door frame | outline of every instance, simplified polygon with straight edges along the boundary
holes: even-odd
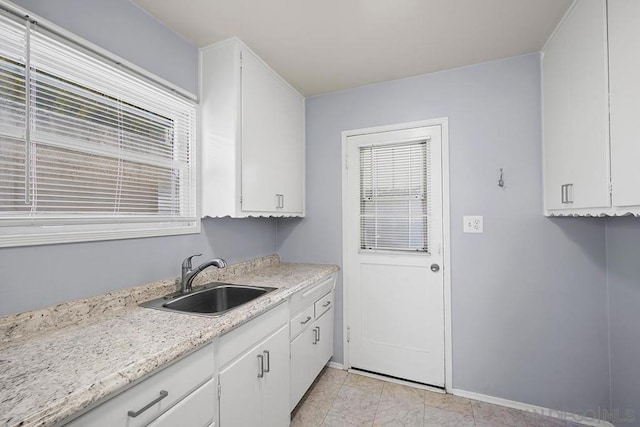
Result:
[[[350,130],[342,131],[342,230],[343,260],[342,264],[343,276],[342,296],[343,300],[343,364],[345,369],[351,369],[349,346],[347,339],[347,332],[349,312],[347,278],[349,269],[347,252],[348,242],[346,230],[348,218],[347,160],[348,142],[348,137],[352,136],[432,126],[441,126],[442,132],[441,144],[442,200],[442,209],[443,251],[444,323],[445,329],[444,333],[445,341],[444,345],[445,355],[445,390],[450,393],[453,387],[452,358],[451,283],[450,248],[450,205],[449,182],[449,150],[448,117],[434,119]]]

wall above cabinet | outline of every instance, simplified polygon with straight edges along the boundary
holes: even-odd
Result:
[[[637,25],[640,20],[640,4],[633,0],[577,0],[564,18],[543,50],[542,76],[543,116],[543,146],[544,200],[545,216],[591,216],[640,215],[640,173],[635,160],[640,154],[640,129],[634,120],[640,113],[640,100],[636,77],[640,71],[640,61],[633,53],[640,49],[640,30]]]
[[[304,216],[304,98],[236,37],[200,50],[200,123],[202,216],[218,217],[283,216]]]

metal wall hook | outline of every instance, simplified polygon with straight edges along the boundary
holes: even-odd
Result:
[[[498,186],[502,188],[504,188],[505,182],[504,184],[503,175],[503,168],[500,168],[500,174],[498,182]]]

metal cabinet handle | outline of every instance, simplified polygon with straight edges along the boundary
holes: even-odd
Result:
[[[314,340],[312,344],[316,345],[319,341],[319,327],[315,327],[314,329],[313,327],[314,339]]]
[[[300,322],[302,325],[303,323],[303,325],[308,323],[311,319],[310,315],[309,317],[308,315],[305,320]]]
[[[275,195],[276,207],[279,209],[284,208],[284,195],[282,194],[277,194]]]
[[[263,378],[264,376],[264,358],[262,354],[258,355],[257,356],[259,364],[259,372],[257,376],[259,378]]]
[[[561,203],[564,204],[572,203],[574,202],[573,197],[573,184],[565,184],[561,186]]]
[[[263,370],[268,373],[269,371],[270,373],[270,352],[265,350],[266,351],[263,351],[265,363],[266,363],[266,367]]]
[[[328,307],[331,303],[331,301],[329,301],[325,302],[322,306],[324,308]]]
[[[129,410],[128,413],[127,413],[129,417],[135,418],[156,404],[168,396],[168,392],[164,390],[160,390],[159,395],[159,397],[158,397],[137,411]]]

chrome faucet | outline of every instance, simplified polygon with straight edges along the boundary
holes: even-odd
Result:
[[[216,258],[202,264],[193,270],[191,261],[193,257],[201,256],[203,254],[197,254],[185,258],[182,264],[181,281],[177,285],[176,291],[182,293],[188,293],[192,291],[192,283],[198,273],[211,266],[214,266],[218,268],[223,268],[227,266],[227,263],[224,259]]]

